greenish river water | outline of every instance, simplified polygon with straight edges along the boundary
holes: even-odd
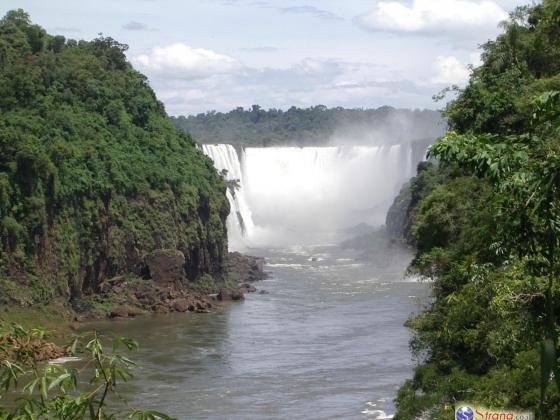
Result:
[[[181,314],[97,323],[94,327],[137,339],[141,348],[132,356],[141,366],[138,378],[120,390],[133,407],[160,409],[181,419],[390,419],[394,411],[393,399],[400,384],[412,375],[413,364],[408,347],[410,332],[402,325],[412,313],[418,312],[427,300],[428,286],[413,279],[404,278],[403,273],[411,257],[406,251],[388,253],[374,263],[362,261],[350,252],[329,246],[255,250],[250,253],[266,257],[270,278],[254,285],[270,293],[248,295],[244,302],[225,305],[210,314]]]

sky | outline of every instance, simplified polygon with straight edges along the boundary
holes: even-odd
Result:
[[[190,115],[212,110],[223,111],[258,104],[264,108],[306,107],[321,104],[331,107],[368,108],[386,105],[402,108],[441,108],[441,103],[433,103],[432,96],[451,84],[463,85],[469,78],[469,65],[478,65],[480,58],[478,46],[499,34],[498,24],[517,6],[525,4],[530,0],[178,0],[97,0],[93,1],[43,0],[0,0],[0,16],[12,9],[22,8],[51,34],[62,34],[69,38],[90,40],[101,33],[129,45],[128,58],[138,70],[145,74],[170,115]]]

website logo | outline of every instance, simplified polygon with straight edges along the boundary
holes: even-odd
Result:
[[[472,408],[468,406],[462,406],[456,409],[456,420],[473,420],[474,418],[474,412]]]
[[[533,412],[529,411],[522,411],[500,408],[490,408],[467,402],[458,402],[456,405],[457,409],[455,411],[455,420],[535,420],[535,416]]]

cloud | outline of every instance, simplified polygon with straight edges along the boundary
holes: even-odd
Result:
[[[500,22],[508,17],[507,13],[494,1],[482,0],[413,0],[410,6],[394,1],[379,1],[373,11],[356,18],[357,23],[367,30],[403,33],[433,35],[455,33],[474,36],[493,33]]]
[[[314,6],[306,5],[294,6],[278,7],[273,1],[267,0],[256,0],[252,1],[242,0],[213,0],[225,5],[232,6],[242,4],[262,8],[276,10],[282,13],[299,14],[306,14],[319,19],[328,20],[343,20],[345,19],[327,10],[318,8]]]
[[[437,84],[463,84],[468,81],[470,74],[470,70],[455,57],[453,56],[438,56],[432,67],[434,74],[431,80],[432,83]]]
[[[124,25],[123,24],[122,29],[126,30],[137,31],[144,31],[149,30],[148,26],[142,23],[135,21],[130,21]]]
[[[342,18],[333,13],[329,11],[317,8],[313,6],[309,6],[305,5],[306,6],[302,6],[282,7],[277,9],[284,13],[308,14],[320,19],[329,20],[342,20]]]
[[[241,48],[241,50],[250,52],[263,53],[271,53],[279,51],[280,49],[276,47],[272,46],[254,46],[256,47],[251,47]]]
[[[152,75],[161,76],[173,79],[193,79],[206,78],[213,75],[231,73],[239,70],[243,68],[242,64],[237,60],[227,55],[217,53],[209,49],[195,48],[181,43],[177,43],[164,47],[156,47],[148,54],[142,54],[133,58],[132,61],[143,70]]]
[[[183,71],[177,70],[179,66],[167,67],[165,71],[154,65],[141,68],[149,77],[150,83],[166,106],[167,110],[171,115],[194,114],[210,110],[226,111],[239,106],[249,106],[256,103],[266,108],[273,107],[286,109],[293,105],[303,107],[319,104],[348,107],[363,106],[376,107],[388,104],[399,107],[434,107],[430,97],[435,93],[433,85],[417,83],[405,78],[396,71],[384,65],[368,62],[354,62],[333,58],[306,58],[287,67],[258,67],[240,66],[239,62],[229,56],[225,68],[219,67],[219,71],[197,71],[197,77],[185,77]],[[229,67],[231,59],[236,65]]]

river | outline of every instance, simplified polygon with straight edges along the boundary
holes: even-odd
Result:
[[[411,332],[402,325],[410,315],[419,311],[427,300],[428,285],[402,275],[412,256],[406,250],[392,251],[381,258],[363,261],[355,253],[332,246],[308,246],[282,249],[253,250],[252,254],[266,257],[270,278],[256,284],[257,288],[266,290],[268,294],[249,294],[244,302],[225,305],[208,314],[178,314],[96,323],[94,327],[136,339],[141,348],[131,356],[142,366],[134,381],[120,390],[133,407],[158,409],[181,419],[343,419],[390,419],[394,411],[393,399],[400,384],[412,375],[413,364],[408,346]]]

